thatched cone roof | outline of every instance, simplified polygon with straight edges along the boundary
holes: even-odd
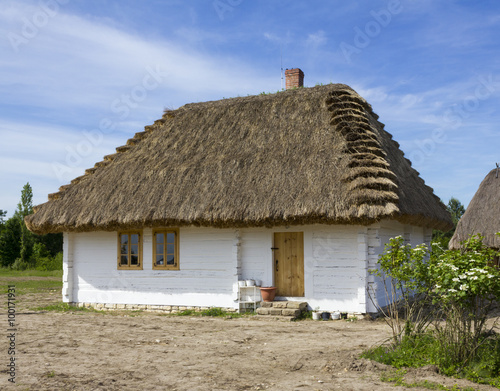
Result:
[[[25,218],[29,229],[37,233],[70,231],[113,230],[138,227],[198,225],[220,227],[245,227],[318,223],[335,224],[369,224],[384,218],[395,219],[406,223],[442,229],[451,227],[451,219],[444,206],[416,172],[374,114],[369,104],[347,85],[338,84],[284,91],[273,95],[262,95],[186,105],[176,110],[165,112],[162,118],[128,141],[126,146],[119,147],[116,154],[107,156],[84,175],[61,187],[59,192],[48,196],[50,201],[35,208],[35,214]]]
[[[499,213],[500,201],[500,171],[497,178],[497,170],[493,169],[485,178],[480,185],[464,214],[459,221],[455,232],[449,243],[449,247],[455,249],[459,248],[461,242],[467,240],[471,235],[480,234],[484,236],[483,243],[489,247],[499,249],[500,247],[500,237],[495,234],[500,231],[500,217]]]

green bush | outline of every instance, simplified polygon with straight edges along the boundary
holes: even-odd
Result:
[[[20,257],[19,259],[18,257],[12,265],[12,269],[14,270],[21,271],[30,269],[32,265],[30,263],[23,261]]]
[[[36,259],[35,268],[37,270],[43,271],[62,270],[63,262],[63,253],[61,252],[54,257],[48,256]]]
[[[394,303],[379,309],[394,333],[391,342],[366,352],[364,356],[399,368],[408,366],[437,365],[442,372],[449,375],[464,376],[477,382],[500,385],[500,339],[493,330],[497,324],[486,323],[500,299],[500,270],[491,262],[499,253],[483,245],[481,236],[477,235],[462,243],[461,250],[443,250],[438,244],[434,244],[432,251],[422,244],[413,249],[400,237],[392,238],[379,259],[379,268],[371,273],[381,277],[388,296]]]

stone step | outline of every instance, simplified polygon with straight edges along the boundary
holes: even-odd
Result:
[[[261,306],[256,311],[257,315],[283,317],[294,319],[300,316],[303,311],[307,310],[308,302],[288,301],[275,301],[271,302],[261,302]]]

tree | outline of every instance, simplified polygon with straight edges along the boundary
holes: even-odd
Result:
[[[447,205],[447,208],[451,215],[454,226],[455,229],[458,223],[458,222],[462,216],[465,212],[465,207],[461,204],[459,200],[453,197],[451,197]]]
[[[452,218],[453,226],[451,230],[444,232],[445,231],[435,230],[433,232],[433,242],[439,243],[443,248],[447,248],[448,244],[456,229],[458,222],[462,216],[465,212],[465,208],[457,198],[451,197],[446,207]]]
[[[20,217],[21,232],[20,257],[21,262],[27,264],[31,261],[31,257],[33,250],[33,234],[28,230],[24,221],[25,217],[33,213],[33,207],[32,203],[33,195],[31,186],[30,186],[29,181],[23,188],[21,195],[21,200],[18,206],[17,211]]]
[[[57,234],[35,235],[28,230],[24,221],[25,217],[33,213],[33,195],[31,186],[28,182],[23,188],[21,195],[21,199],[13,216],[4,223],[3,218],[7,213],[0,209],[0,263],[2,267],[13,267],[17,269],[35,268],[43,268],[40,270],[54,270],[60,267],[59,262],[61,255],[63,244],[63,236],[61,233]]]
[[[7,213],[7,211],[4,211],[0,209],[0,235],[4,229],[5,223],[4,219]]]
[[[21,226],[19,217],[16,213],[15,215],[7,220],[2,231],[0,235],[0,262],[2,267],[10,267],[15,261],[19,257],[21,248],[20,246],[21,240]]]
[[[43,235],[33,235],[35,243],[39,243],[43,245],[48,252],[51,257],[54,257],[63,250],[63,233],[51,233]]]

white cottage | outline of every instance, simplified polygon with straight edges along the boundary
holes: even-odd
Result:
[[[191,104],[164,113],[162,118],[138,133],[123,146],[54,194],[49,195],[49,201],[36,207],[34,214],[25,218],[29,229],[36,233],[64,232],[64,274],[63,301],[71,303],[117,304],[120,309],[138,305],[238,308],[238,280],[259,278],[265,286],[277,286],[277,299],[308,301],[310,307],[347,312],[367,313],[374,310],[367,295],[367,289],[374,281],[368,270],[374,267],[385,243],[393,236],[403,235],[412,245],[430,241],[432,229],[449,229],[451,220],[443,204],[424,183],[367,102],[347,85],[333,84],[309,88],[296,88],[274,94]],[[302,83],[301,70],[286,71],[290,83]]]

